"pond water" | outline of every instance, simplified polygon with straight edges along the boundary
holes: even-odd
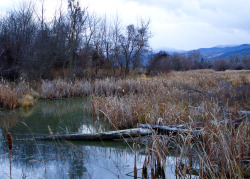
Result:
[[[82,141],[69,142],[63,141],[44,141],[32,140],[36,137],[43,135],[73,133],[93,133],[106,131],[110,131],[110,126],[106,123],[91,116],[86,106],[89,106],[87,98],[72,98],[70,99],[52,100],[38,101],[36,105],[30,110],[25,110],[19,109],[12,111],[0,109],[0,179],[10,178],[10,170],[9,151],[6,136],[6,130],[10,131],[13,137],[12,162],[12,178],[61,178],[103,178],[134,178],[134,158],[133,145],[125,142],[102,142],[90,141],[86,142]],[[137,158],[138,178],[142,178],[141,170],[145,157],[145,147],[141,146],[140,151],[137,152]],[[166,178],[175,178],[174,173],[174,166],[175,160],[169,157],[166,169]]]

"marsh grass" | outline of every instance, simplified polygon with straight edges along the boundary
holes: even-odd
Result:
[[[0,105],[4,108],[13,109],[17,107],[22,107],[26,109],[34,105],[36,99],[50,99],[70,97],[77,97],[91,95],[92,91],[91,83],[86,80],[76,80],[73,82],[69,82],[65,80],[57,79],[51,81],[43,81],[31,82],[21,81],[17,83],[13,83],[2,80],[0,83]]]
[[[77,80],[68,82],[68,81],[60,79],[56,79],[52,81],[42,81],[40,96],[40,98],[45,99],[59,98],[68,97],[76,97],[90,95],[91,93],[91,83],[85,80]]]
[[[187,175],[196,175],[200,178],[247,178],[250,176],[249,159],[250,142],[249,129],[249,125],[248,118],[245,118],[245,120],[237,126],[233,126],[229,123],[220,123],[216,120],[205,127],[203,131],[203,136],[202,140],[198,140],[194,139],[192,135],[186,136],[181,134],[172,139],[175,141],[178,150],[180,154],[180,158],[176,161],[176,172],[179,176],[184,177]],[[167,149],[167,143],[163,142]]]
[[[247,116],[246,119],[236,127],[231,125],[230,122],[222,124],[218,123],[216,119],[214,123],[206,126],[203,135],[203,141],[197,144],[197,151],[195,151],[199,157],[200,169],[200,176],[205,176],[208,178],[216,178],[220,177],[225,178],[242,178],[250,176],[249,159],[250,143],[249,128],[249,124]]]
[[[35,92],[29,82],[24,81],[24,80],[17,82],[9,82],[5,80],[2,79],[0,82],[0,106],[7,109],[13,109],[18,107],[22,107],[26,108],[34,105],[34,99],[37,99],[39,95],[37,92]]]
[[[151,144],[147,146],[147,150],[144,165],[144,171],[151,170],[151,176],[164,175],[163,172],[167,163],[167,158],[174,155],[176,159],[175,172],[177,177],[184,178],[191,178],[195,176],[202,178],[249,178],[250,174],[249,160],[250,142],[250,135],[248,117],[244,116],[242,122],[235,125],[232,125],[231,121],[220,122],[216,119],[211,123],[207,124],[202,133],[203,136],[201,140],[192,134],[192,130],[189,134],[184,134],[180,133],[175,136],[166,136],[155,133],[152,138]],[[193,123],[189,126],[195,125]]]
[[[0,105],[4,108],[10,109],[14,109],[14,108],[18,107],[18,93],[12,90],[9,86],[2,84],[0,84]]]
[[[91,114],[99,119],[102,115],[115,129],[131,128],[143,123],[166,125],[175,124],[190,124],[190,129],[196,129],[199,122],[203,128],[203,140],[196,140],[191,133],[187,135],[180,134],[175,137],[173,136],[168,137],[155,134],[152,139],[152,143],[148,148],[147,156],[145,161],[143,170],[150,168],[152,178],[163,175],[164,167],[166,163],[166,159],[173,146],[176,148],[176,154],[180,156],[176,158],[176,174],[184,178],[187,174],[195,174],[202,178],[238,178],[249,177],[250,170],[249,166],[250,146],[249,128],[248,115],[238,126],[232,125],[228,122],[220,123],[219,121],[229,121],[243,117],[237,112],[240,110],[249,111],[250,91],[249,93],[250,81],[250,71],[236,71],[216,72],[212,70],[195,70],[197,71],[179,72],[172,72],[158,76],[135,76],[122,79],[108,78],[91,82],[87,80],[80,80],[68,81],[60,79],[56,79],[52,81],[41,81],[41,86],[34,89],[40,93],[39,98],[44,99],[84,96],[90,96],[91,107]],[[32,91],[29,83],[25,82],[21,82],[16,85],[0,82],[0,103],[3,108],[14,108],[18,106],[18,100],[24,95]]]
[[[246,104],[249,100],[249,91],[250,71],[236,71],[216,72],[212,70],[196,70],[198,71],[178,72],[172,72],[167,74],[154,77],[149,77],[145,75],[134,76],[123,79],[112,78],[98,79],[92,82],[84,79],[76,79],[72,81],[63,80],[59,78],[51,81],[46,80],[34,82],[20,81],[17,83],[9,83],[3,80],[0,82],[2,90],[6,95],[1,95],[3,100],[6,96],[6,102],[8,96],[14,96],[14,93],[17,93],[19,99],[25,95],[29,94],[35,98],[48,99],[69,97],[92,96],[94,101],[96,97],[111,97],[106,99],[110,101],[112,97],[122,101],[121,98],[131,98],[135,101],[137,96],[139,102],[142,100],[146,103],[150,104],[151,109],[153,105],[158,106],[161,114],[163,114],[163,110],[167,105],[171,110],[171,106],[179,108],[184,108],[188,106],[193,106],[198,107],[204,101],[208,101],[214,104],[219,103],[229,103],[230,107],[237,103],[234,101],[237,100],[239,104],[247,106]],[[142,118],[146,117],[143,113]],[[38,93],[34,93],[35,90]]]
[[[138,123],[147,123],[154,124],[158,123],[161,117],[161,124],[175,124],[193,122],[204,122],[212,119],[215,117],[218,119],[224,119],[228,113],[233,113],[237,114],[238,109],[243,109],[248,110],[249,92],[249,71],[239,72],[228,72],[220,73],[209,70],[205,71],[173,72],[166,75],[148,78],[133,78],[122,80],[107,79],[95,82],[91,100],[91,104],[92,114],[97,116],[102,115],[101,111],[109,116],[108,117],[116,127],[120,129],[134,126]]]
[[[203,140],[199,140],[190,133],[189,135],[180,134],[176,136],[167,137],[155,134],[152,139],[152,143],[148,148],[147,156],[144,163],[143,170],[145,174],[149,168],[152,179],[159,175],[163,176],[167,157],[173,146],[176,148],[176,174],[182,178],[192,175],[196,175],[200,178],[247,178],[250,174],[249,162],[250,150],[250,144],[248,116],[243,116],[237,112],[243,110],[249,111],[249,103],[250,71],[236,71],[217,72],[210,70],[198,70],[200,71],[178,72],[172,72],[166,75],[154,77],[132,78],[121,80],[108,79],[96,82],[94,86],[95,90],[92,95],[91,100],[91,107],[92,115],[101,116],[103,113],[107,115],[110,123],[119,129],[133,127],[141,123],[158,124],[162,125],[177,124],[190,124],[190,130],[195,129],[198,127],[203,127]],[[235,126],[230,123],[233,119],[239,119],[244,117],[244,121]]]

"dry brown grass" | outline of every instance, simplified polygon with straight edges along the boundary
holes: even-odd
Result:
[[[21,81],[18,83],[10,82],[3,80],[1,80],[0,83],[0,106],[4,108],[11,109],[13,109],[21,106],[22,107],[26,108],[30,106],[33,106],[35,101],[33,100],[38,98],[39,94],[33,90],[33,89],[30,85],[30,83],[25,81]]]
[[[140,123],[144,123],[155,124],[159,123],[163,125],[188,123],[194,125],[198,122],[202,122],[204,128],[203,133],[203,141],[194,142],[193,135],[179,135],[176,137],[170,137],[155,135],[148,150],[146,165],[150,165],[156,176],[157,165],[163,166],[171,147],[170,143],[174,143],[180,157],[177,157],[176,173],[184,178],[188,173],[196,172],[202,178],[240,178],[249,176],[249,167],[250,145],[248,116],[245,116],[245,121],[238,126],[232,126],[228,123],[221,124],[215,121],[223,120],[228,121],[242,117],[239,111],[249,111],[250,94],[249,90],[250,84],[250,71],[236,71],[216,72],[212,70],[195,70],[197,71],[177,72],[172,72],[164,75],[153,77],[148,77],[144,75],[129,77],[125,79],[120,79],[108,78],[91,82],[84,80],[77,80],[70,82],[59,79],[51,81],[43,81],[41,87],[37,87],[41,99],[81,96],[91,96],[91,114],[98,117],[103,116],[114,128],[119,129],[133,127]],[[18,106],[18,98],[32,91],[28,83],[24,82],[17,85],[7,85],[4,83],[0,83],[0,105],[6,108],[13,108]],[[205,126],[206,122],[213,122]],[[194,158],[198,159],[194,165]]]
[[[239,178],[250,177],[249,159],[250,159],[249,153],[250,149],[250,138],[249,123],[247,118],[246,120],[236,127],[229,124],[220,124],[216,122],[207,126],[204,130],[203,135],[204,133],[203,141],[197,144],[195,153],[199,156],[200,170],[200,176],[205,176],[208,178],[219,178],[217,177],[226,178]]]
[[[160,168],[164,168],[168,155],[176,155],[176,167],[175,171],[177,176],[184,179],[190,175],[196,175],[200,178],[246,178],[250,177],[250,172],[249,161],[250,157],[249,153],[250,149],[250,135],[248,117],[244,121],[237,126],[233,126],[229,123],[220,123],[215,119],[213,123],[211,123],[205,127],[202,134],[203,136],[201,140],[194,137],[191,133],[187,135],[179,134],[175,136],[154,135],[151,145],[148,146],[148,150],[145,167],[154,166]]]
[[[12,109],[18,107],[18,96],[17,92],[13,91],[11,88],[6,85],[2,84],[0,84],[0,104],[3,108]]]
[[[88,81],[82,80],[77,80],[73,82],[69,82],[65,80],[60,79],[56,79],[52,81],[43,81],[41,87],[40,98],[45,99],[57,98],[70,97],[74,97],[81,96],[90,95],[91,91],[91,85]]]
[[[250,136],[248,116],[244,116],[244,122],[237,126],[231,126],[230,122],[222,123],[216,122],[221,120],[228,121],[243,117],[238,110],[249,111],[249,103],[250,71],[236,71],[216,72],[212,70],[196,70],[198,71],[178,72],[172,72],[166,75],[154,77],[147,77],[143,76],[120,80],[108,79],[95,82],[91,103],[92,115],[103,116],[117,129],[133,127],[140,123],[156,124],[160,120],[162,125],[187,123],[195,125],[198,121],[203,123],[203,141],[195,140],[192,135],[179,135],[170,137],[155,135],[152,140],[152,144],[148,148],[147,156],[143,170],[150,168],[152,177],[156,177],[163,170],[166,163],[166,159],[173,145],[177,148],[176,167],[176,174],[183,178],[187,177],[187,175],[197,175],[201,178],[246,178],[250,176],[249,160],[250,152]]]
[[[200,71],[178,72],[172,72],[167,75],[160,76],[149,78],[132,78],[121,80],[108,79],[95,81],[93,89],[93,94],[91,100],[92,114],[98,116],[104,114],[116,128],[124,128],[134,126],[138,123],[145,123],[156,124],[159,118],[163,118],[163,124],[174,124],[198,121],[204,121],[211,120],[214,116],[218,119],[224,119],[226,113],[237,113],[237,110],[249,110],[248,104],[249,98],[249,71],[239,72],[217,72],[210,70],[198,70]]]

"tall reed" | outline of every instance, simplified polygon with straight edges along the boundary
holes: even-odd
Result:
[[[203,129],[203,141],[194,138],[193,134],[172,136],[168,137],[159,135],[155,135],[152,139],[152,144],[149,146],[146,159],[143,168],[145,174],[148,167],[151,171],[151,177],[153,178],[160,173],[165,174],[159,171],[164,171],[167,156],[173,147],[177,148],[176,167],[176,174],[184,178],[188,175],[197,175],[201,178],[238,178],[249,177],[250,135],[249,127],[248,116],[243,116],[238,112],[241,110],[249,111],[250,91],[249,93],[250,81],[250,71],[237,71],[215,72],[211,70],[198,70],[200,71],[178,72],[172,72],[166,75],[154,77],[140,78],[130,78],[122,80],[107,79],[94,82],[94,88],[91,99],[91,107],[92,115],[103,116],[116,128],[126,128],[133,127],[140,123],[158,124],[163,125],[189,123],[191,130],[196,128],[198,123]],[[234,119],[239,119],[244,117],[243,122],[236,126],[229,123]]]
[[[91,86],[90,82],[83,80],[70,81],[70,82],[60,79],[56,79],[52,81],[43,81],[41,87],[40,98],[44,99],[57,98],[70,97],[74,97],[90,95],[91,93]]]
[[[2,84],[0,84],[0,105],[4,108],[12,109],[17,107],[18,105],[18,96],[17,92],[13,91],[11,88],[6,85]]]
[[[146,123],[156,124],[160,117],[163,124],[176,124],[196,121],[197,122],[202,122],[213,119],[213,117],[220,119],[224,119],[228,113],[237,113],[237,109],[248,109],[247,104],[250,94],[249,89],[250,85],[249,80],[249,73],[243,72],[243,75],[239,72],[232,75],[231,72],[218,73],[213,71],[191,71],[189,72],[173,72],[167,75],[160,76],[149,78],[133,78],[122,80],[107,79],[105,80],[99,80],[94,83],[94,88],[91,99],[91,104],[92,114],[98,116],[104,114],[115,127],[122,128],[130,127],[134,126],[138,123]]]

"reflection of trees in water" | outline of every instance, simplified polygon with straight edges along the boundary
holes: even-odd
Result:
[[[67,99],[51,100],[43,100],[39,101],[38,105],[35,106],[36,110],[36,111],[40,111],[45,115],[49,115],[49,114],[58,116],[62,116],[70,113],[77,112],[84,112],[84,104],[87,102],[82,98],[71,98]]]
[[[81,173],[87,170],[84,166],[83,159],[88,157],[82,152],[77,154],[76,150],[72,150],[72,145],[65,144],[61,145],[50,142],[42,143],[38,141],[37,146],[34,141],[28,141],[24,142],[16,141],[12,153],[13,162],[13,166],[22,170],[29,175],[29,172],[33,173],[37,171],[45,172],[45,167],[48,173],[52,172],[59,174],[63,176],[67,174],[69,171],[75,175],[75,174],[81,178],[85,174]],[[3,145],[0,145],[0,158],[4,158],[6,153],[8,152],[8,148]],[[45,173],[38,173],[38,176],[41,176]],[[8,163],[8,160],[5,161]],[[7,146],[7,142],[6,143]]]
[[[90,114],[85,113],[82,104],[86,102],[81,98],[72,98],[74,99],[50,100],[42,101],[38,102],[36,106],[30,110],[16,110],[15,117],[2,116],[5,118],[11,118],[11,120],[8,119],[4,120],[0,120],[0,127],[4,126],[2,121],[6,121],[11,124],[7,125],[14,128],[10,130],[13,134],[18,133],[28,134],[32,133],[43,134],[49,134],[48,125],[54,134],[61,133],[81,133],[90,132],[94,133],[101,132],[109,130],[109,125],[102,120],[93,119]],[[24,122],[26,125],[22,123],[18,123],[18,118],[20,118],[20,121]],[[15,125],[11,125],[12,121],[16,121]]]
[[[18,130],[18,133],[25,133],[27,134],[31,132],[36,133],[41,133],[48,134],[48,124],[54,133],[84,133],[89,132],[96,133],[106,131],[110,129],[109,125],[102,120],[93,119],[89,113],[86,113],[83,106],[87,103],[86,99],[80,98],[75,98],[71,99],[51,100],[39,101],[35,107],[27,110],[18,109],[11,117],[7,115],[8,116],[1,115],[0,122],[0,126],[3,130],[3,126],[7,126],[9,128],[16,127],[12,130],[15,134]],[[23,123],[18,123],[18,118],[27,125],[26,127]],[[31,129],[28,130],[27,126]]]
[[[133,159],[133,152],[125,148],[129,146],[118,143],[114,144],[105,144],[103,145],[100,141],[99,146],[96,146],[97,143],[87,145],[79,143],[73,144],[68,143],[42,142],[38,141],[37,146],[34,141],[28,141],[24,142],[16,141],[13,152],[13,165],[14,167],[22,169],[29,175],[35,171],[39,171],[38,176],[44,175],[45,171],[45,166],[49,176],[54,172],[61,177],[66,176],[69,171],[72,174],[73,178],[82,178],[86,177],[89,178],[92,174],[91,168],[96,167],[108,171],[108,169],[115,173],[119,176],[119,170],[123,171],[129,160]],[[7,153],[8,151],[7,147],[1,146],[0,151],[1,158],[4,157],[4,153]],[[132,163],[130,162],[129,168],[133,168]],[[142,159],[138,160],[138,165],[140,165]],[[43,159],[44,163],[40,160]]]
[[[45,176],[46,172],[48,176],[63,178],[70,176],[66,173],[70,173],[73,178],[92,178],[92,175],[95,175],[95,172],[102,172],[106,171],[111,177],[116,178],[121,175],[125,176],[125,174],[133,171],[134,153],[131,149],[132,145],[116,142],[73,142],[75,143],[63,142],[57,143],[50,141],[45,142],[43,141],[37,141],[37,146],[35,141],[15,141],[13,151],[13,166],[24,170],[27,175],[32,175],[33,171],[38,171],[36,174],[37,177]],[[175,164],[175,159],[179,161],[179,154],[174,150],[170,150],[169,155],[173,156],[166,160],[166,165],[172,168]],[[145,157],[145,147],[140,148],[140,155],[137,156],[137,168],[142,168]],[[8,152],[7,141],[5,141],[0,147],[0,158],[6,158],[6,153]],[[198,160],[193,160],[193,166],[199,166]],[[4,165],[8,166],[8,161],[7,159]],[[175,168],[171,171],[168,168],[168,172],[173,172]],[[93,171],[94,168],[99,171]]]
[[[84,106],[87,102],[86,99],[80,98],[74,98],[70,99],[52,100],[40,101],[33,110],[37,112],[33,115],[25,119],[35,119],[36,121],[29,121],[32,126],[37,124],[41,124],[41,126],[46,126],[46,129],[43,131],[48,131],[47,126],[49,125],[53,132],[58,133],[64,133],[87,132],[82,129],[87,129],[88,132],[100,132],[104,131],[107,127],[102,120],[93,119],[89,113],[84,110]]]
[[[119,176],[120,170],[125,174],[127,163],[130,162],[129,166],[133,169],[133,153],[127,144],[112,142],[74,142],[73,144],[61,142],[61,143],[28,140],[18,141],[17,138],[19,139],[32,138],[31,133],[48,133],[48,124],[54,133],[65,133],[66,127],[69,132],[78,132],[86,130],[86,129],[93,132],[98,132],[109,129],[101,120],[93,120],[90,115],[86,114],[83,108],[84,100],[80,99],[47,100],[45,101],[39,101],[35,107],[28,111],[18,110],[13,116],[0,116],[0,127],[4,130],[3,126],[6,125],[13,134],[14,142],[12,153],[13,168],[23,169],[27,176],[41,177],[50,178],[45,175],[49,175],[52,178],[69,178],[68,171],[72,173],[73,178],[91,178],[96,171],[93,171],[93,168],[97,168],[109,174],[114,178],[113,172]],[[7,141],[0,135],[0,139],[2,138],[0,146],[0,155],[1,161],[5,166],[9,166],[8,157],[4,154],[8,153]],[[17,178],[22,175],[16,171],[18,173]],[[138,160],[138,165],[139,167],[140,160]],[[19,121],[25,122],[25,125]],[[3,171],[0,167],[0,172]],[[1,134],[3,133],[0,129]]]
[[[18,117],[15,113],[11,114],[13,113],[5,115],[0,115],[0,127],[3,131],[7,132],[5,131],[15,126],[19,121]]]

